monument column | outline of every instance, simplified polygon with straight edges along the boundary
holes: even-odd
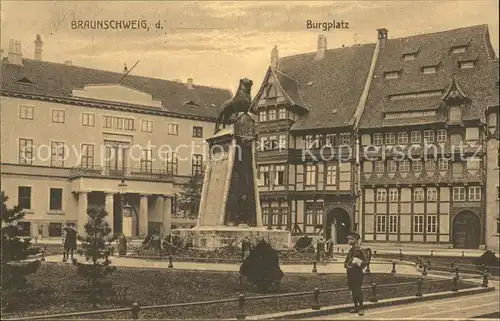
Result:
[[[85,225],[88,221],[88,216],[87,212],[88,204],[88,192],[79,192],[78,197],[78,231],[79,235],[83,236],[86,234],[85,231]]]
[[[139,223],[139,237],[146,237],[148,233],[148,196],[150,195],[143,194],[141,195],[140,196],[140,203],[139,220],[138,225]]]
[[[171,214],[172,198],[167,196],[163,196],[163,235],[166,236],[170,234],[171,234]]]
[[[105,193],[105,209],[108,215],[106,220],[108,224],[111,229],[111,233],[113,233],[114,225],[114,194],[112,193]]]

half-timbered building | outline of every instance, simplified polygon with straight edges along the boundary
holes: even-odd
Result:
[[[355,230],[362,234],[363,242],[391,242],[428,243],[465,248],[483,247],[499,237],[495,227],[485,227],[498,223],[498,178],[491,181],[490,174],[498,175],[498,135],[489,124],[498,112],[498,61],[492,48],[487,25],[483,25],[389,40],[387,29],[379,29],[376,43],[327,50],[325,36],[319,36],[317,52],[279,58],[276,46],[272,51],[271,64],[261,88],[254,101],[254,109],[259,115],[260,150],[258,157],[261,200],[264,218],[270,228],[288,228],[295,234],[321,235],[338,243],[344,243],[345,233]]]

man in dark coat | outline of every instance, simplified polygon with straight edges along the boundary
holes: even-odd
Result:
[[[361,316],[364,315],[362,290],[363,278],[363,270],[368,263],[368,261],[363,249],[358,245],[360,237],[358,233],[351,233],[347,238],[348,243],[351,247],[345,259],[344,266],[347,270],[347,275],[348,287],[351,291],[354,303],[354,309],[349,312],[353,313],[357,313]]]
[[[73,252],[76,250],[77,246],[77,232],[74,226],[75,225],[69,225],[64,228],[66,233],[65,237],[64,246],[63,258],[63,262],[66,262],[68,258],[69,260],[69,255],[71,255],[71,260],[73,260]]]

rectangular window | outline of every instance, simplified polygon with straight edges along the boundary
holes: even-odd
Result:
[[[260,111],[259,114],[259,120],[260,122],[268,120],[267,119],[267,112],[265,111]]]
[[[403,60],[406,61],[411,61],[415,59],[415,54],[413,53],[409,54],[404,54],[403,56]]]
[[[202,138],[203,136],[203,127],[197,126],[193,126],[193,137],[198,138]]]
[[[462,69],[466,69],[473,68],[474,66],[474,61],[463,61],[465,62],[460,62],[460,68]]]
[[[193,154],[192,163],[192,175],[201,175],[203,172],[203,155],[199,154]]]
[[[417,131],[412,131],[411,134],[411,143],[414,144],[420,144],[421,142],[421,132]]]
[[[416,172],[421,172],[422,170],[422,161],[420,160],[413,160],[412,164],[413,166],[413,171]]]
[[[436,170],[436,162],[433,160],[426,160],[425,163],[425,169],[428,171],[432,171]]]
[[[86,113],[82,113],[82,124],[83,126],[94,127],[95,125],[95,116],[94,114]]]
[[[109,116],[103,116],[103,127],[106,128],[112,128],[113,121],[113,117]]]
[[[88,168],[93,168],[94,166],[94,145],[88,144],[82,144],[81,159],[81,167]]]
[[[408,159],[405,159],[401,161],[399,165],[399,171],[405,173],[410,171],[410,163]]]
[[[146,120],[142,120],[141,124],[141,128],[142,132],[146,132],[151,133],[153,132],[153,121]]]
[[[279,138],[278,149],[283,150],[287,149],[287,136],[285,135],[280,135]]]
[[[408,133],[406,132],[399,132],[398,135],[398,144],[407,144],[408,142]]]
[[[106,128],[122,129],[126,130],[131,131],[135,130],[134,123],[134,119],[128,118],[109,116],[103,116],[103,127]]]
[[[427,189],[427,201],[437,201],[437,188],[433,188],[431,187]]]
[[[374,134],[373,135],[373,144],[376,145],[383,145],[383,137],[381,133],[376,133]]]
[[[269,186],[270,181],[270,177],[269,166],[260,166],[259,169],[259,185],[262,186]]]
[[[463,177],[464,169],[463,163],[459,162],[455,162],[453,163],[452,172],[452,176],[456,178],[458,178]]]
[[[437,215],[427,215],[426,220],[427,218],[427,233],[437,233]]]
[[[276,110],[274,109],[270,109],[269,112],[268,116],[268,120],[276,120]]]
[[[475,186],[473,187],[469,187],[469,201],[481,201],[481,187]]]
[[[399,216],[397,215],[390,215],[389,218],[389,233],[396,233],[398,232],[399,220]]]
[[[414,215],[413,218],[413,232],[416,233],[423,233],[424,231],[424,215]]]
[[[351,138],[350,133],[341,133],[340,136],[340,145],[350,145],[351,143]]]
[[[173,175],[177,175],[178,171],[178,158],[176,153],[174,152],[168,152],[166,156],[166,170],[168,174]]]
[[[440,142],[446,142],[447,140],[447,130],[445,129],[441,129],[437,131],[437,141]]]
[[[33,120],[34,118],[34,108],[33,106],[19,105],[19,115],[20,119]]]
[[[270,149],[268,148],[269,146],[268,137],[261,137],[260,140],[260,146],[258,146],[258,150],[263,151]]]
[[[32,193],[31,187],[22,186],[18,186],[18,203],[17,205],[22,209],[31,209],[31,197],[32,199],[31,191]]]
[[[399,198],[398,189],[394,188],[390,188],[392,189],[389,189],[389,202],[398,202]]]
[[[273,136],[269,137],[269,147],[272,151],[273,150],[278,148],[278,141],[277,136]]]
[[[424,67],[422,68],[422,72],[425,74],[430,74],[435,73],[437,68],[435,67],[437,66],[427,66],[429,67]]]
[[[385,171],[384,161],[376,161],[375,164],[375,172],[378,173],[384,173]]]
[[[387,200],[387,191],[384,189],[377,189],[377,202],[386,202]]]
[[[28,139],[20,138],[19,141],[19,164],[33,164],[33,141],[32,139]]]
[[[377,215],[376,218],[377,218],[376,225],[376,233],[386,233],[387,227],[386,215]]]
[[[277,165],[276,167],[275,165],[275,170],[274,185],[280,186],[285,184],[284,177],[285,179],[285,166],[283,165]]]
[[[57,123],[64,123],[65,121],[65,111],[63,110],[52,110],[52,122]]]
[[[59,188],[50,188],[50,210],[56,210],[61,211],[62,209],[62,194],[63,190]]]
[[[432,130],[425,130],[424,133],[424,142],[426,143],[430,143],[434,142],[434,131]]]
[[[462,145],[463,145],[463,143],[462,136],[459,134],[453,134],[450,136],[450,140],[452,147],[458,147]]]
[[[395,134],[393,133],[386,133],[386,138],[385,136],[386,144],[387,145],[394,145],[395,143]]]
[[[286,119],[287,117],[286,109],[284,108],[280,108],[279,111],[279,119]]]
[[[455,47],[452,49],[452,53],[455,54],[460,53],[464,53],[466,49],[466,46],[461,46],[459,47]]]
[[[48,226],[48,229],[49,237],[62,237],[62,223],[52,222],[50,222]]]
[[[385,74],[385,78],[388,79],[394,79],[399,77],[399,72],[395,71],[397,72],[386,72]]]
[[[307,165],[306,168],[306,182],[305,182],[307,186],[312,186],[316,185],[316,165]]]
[[[448,169],[449,164],[449,160],[445,158],[439,158],[438,163],[438,167],[440,171],[447,171]]]
[[[456,122],[461,121],[462,117],[462,111],[460,106],[451,106],[449,110],[449,120],[452,122]]]
[[[145,148],[147,149],[142,149],[141,151],[140,168],[141,172],[151,172],[152,170],[152,150],[149,148]]]
[[[422,188],[415,188],[414,190],[414,194],[413,201],[420,202],[424,201],[424,189]]]
[[[387,172],[391,173],[395,173],[397,171],[396,162],[397,161],[392,160],[388,160],[387,163]]]
[[[64,167],[65,151],[65,149],[64,142],[51,142],[51,166],[54,167]]]
[[[337,165],[333,164],[328,164],[326,170],[326,184],[329,185],[336,185],[337,179]]]
[[[178,135],[178,124],[169,123],[167,126],[167,134],[170,135]]]
[[[466,199],[466,192],[465,187],[454,187],[453,190],[453,201],[465,201]]]

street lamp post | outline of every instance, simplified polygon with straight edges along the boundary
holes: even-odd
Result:
[[[126,237],[132,237],[132,224],[130,215],[128,215],[127,211],[129,210],[130,206],[131,205],[125,204],[125,196],[127,189],[128,184],[126,184],[124,179],[123,178],[121,182],[118,186],[119,188],[121,207],[122,229],[122,234]]]

